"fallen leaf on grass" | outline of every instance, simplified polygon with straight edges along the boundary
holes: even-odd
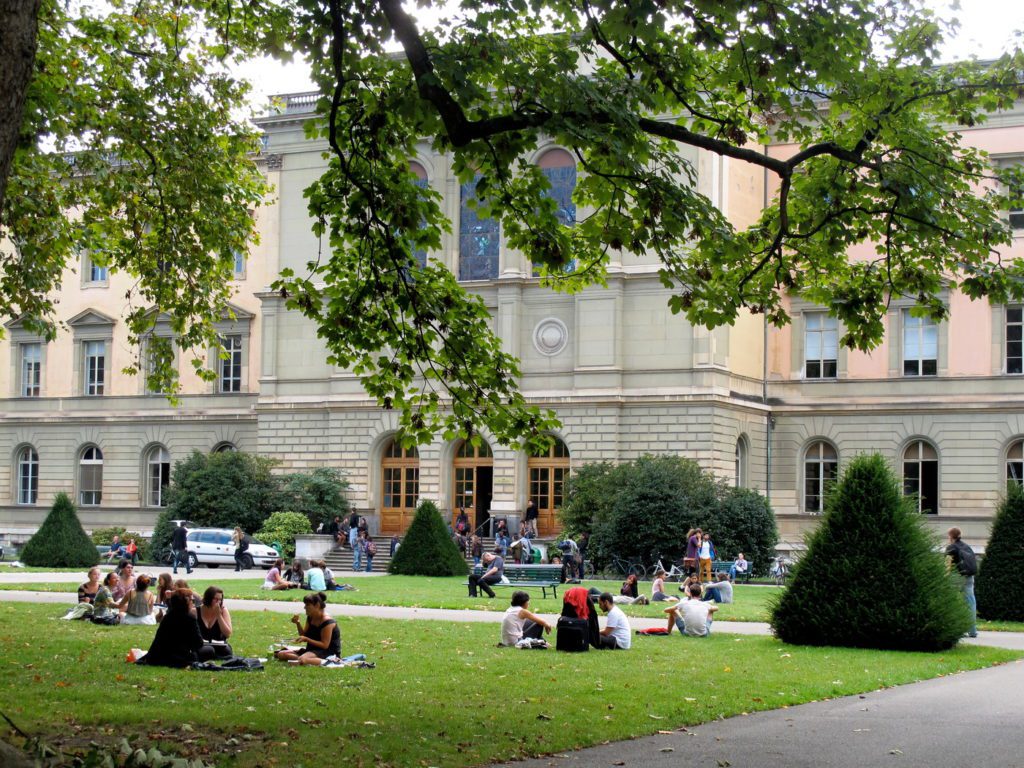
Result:
[[[552,716],[544,713],[541,713],[537,715],[536,719],[544,721],[550,721],[554,718]]]
[[[648,714],[649,718],[653,719],[658,720],[664,719],[664,716],[655,715],[653,714]]]

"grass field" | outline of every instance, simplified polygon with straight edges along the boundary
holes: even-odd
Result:
[[[512,590],[508,588],[496,589],[496,599],[469,598],[462,578],[391,576],[344,578],[358,590],[327,593],[330,602],[363,605],[402,606],[432,608],[503,611],[508,606]],[[735,603],[722,606],[714,619],[729,621],[767,621],[769,600],[780,591],[778,587],[737,585],[735,589]],[[304,592],[299,590],[269,591],[260,589],[262,575],[250,580],[197,580],[188,582],[192,588],[200,592],[213,582],[221,587],[227,598],[301,601]],[[531,607],[534,611],[557,614],[561,611],[563,588],[559,588],[559,598],[542,599],[540,588],[527,590],[531,595]],[[26,584],[0,584],[0,589],[21,589],[56,592],[74,592],[78,584],[62,583]],[[644,606],[622,606],[627,615],[641,617],[661,617],[667,603]],[[587,581],[582,586],[595,587],[618,594],[619,582]],[[649,584],[642,584],[646,594],[650,594]],[[671,583],[670,587],[675,593],[676,585]]]
[[[136,667],[123,662],[129,647],[149,647],[153,627],[106,627],[55,620],[55,605],[0,604],[0,641],[6,650],[0,682],[1,709],[22,729],[65,748],[82,748],[91,741],[114,745],[124,736],[137,743],[236,766],[323,766],[326,762],[358,766],[465,766],[553,752],[690,725],[722,717],[862,692],[1013,660],[1020,652],[968,646],[937,655],[786,646],[771,638],[718,635],[709,639],[636,637],[631,652],[573,654],[496,648],[497,627],[480,624],[340,618],[344,653],[364,652],[377,669],[300,669],[270,661],[265,672],[218,674]],[[235,652],[266,656],[269,642],[289,637],[287,617],[273,613],[235,611]]]

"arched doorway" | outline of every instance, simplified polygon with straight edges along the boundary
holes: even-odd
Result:
[[[453,516],[458,514],[460,509],[465,508],[473,523],[474,529],[484,525],[488,521],[493,491],[493,455],[489,446],[483,441],[478,447],[467,441],[463,441],[457,448],[453,464],[454,475]]]
[[[529,498],[533,500],[538,510],[538,533],[542,536],[552,535],[560,530],[557,518],[557,511],[562,506],[565,483],[570,471],[570,455],[567,446],[560,440],[556,438],[552,446],[544,453],[532,455],[528,458]]]
[[[381,501],[381,532],[392,535],[405,533],[412,520],[418,501],[419,479],[419,457],[417,447],[403,448],[396,440],[391,440],[384,450],[381,463],[382,490]]]

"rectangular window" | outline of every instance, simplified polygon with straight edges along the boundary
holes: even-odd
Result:
[[[1006,312],[1006,374],[1019,374],[1024,372],[1024,336],[1024,310],[1019,307],[1007,307]]]
[[[107,267],[97,264],[93,259],[92,255],[88,253],[83,253],[82,257],[83,279],[85,285],[100,284],[106,284],[108,280],[109,272]]]
[[[39,397],[41,393],[41,344],[37,343],[20,344],[21,358],[21,394],[25,397]]]
[[[233,270],[235,279],[244,279],[246,267],[246,255],[244,251],[239,250],[234,252],[234,266]]]
[[[914,317],[906,308],[903,312],[903,371],[905,376],[934,376],[937,372],[938,327],[929,317]]]
[[[84,394],[88,396],[98,396],[104,394],[105,386],[105,341],[86,341],[84,345]]]
[[[837,319],[822,312],[805,313],[805,379],[833,378],[837,377],[838,334]]]
[[[238,335],[222,337],[222,344],[227,357],[221,357],[220,366],[219,388],[221,393],[232,393],[241,391],[242,375],[242,338]]]

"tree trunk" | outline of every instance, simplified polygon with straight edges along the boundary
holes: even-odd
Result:
[[[6,188],[22,126],[26,94],[33,70],[37,48],[38,18],[41,0],[0,0],[0,224],[2,224]]]

